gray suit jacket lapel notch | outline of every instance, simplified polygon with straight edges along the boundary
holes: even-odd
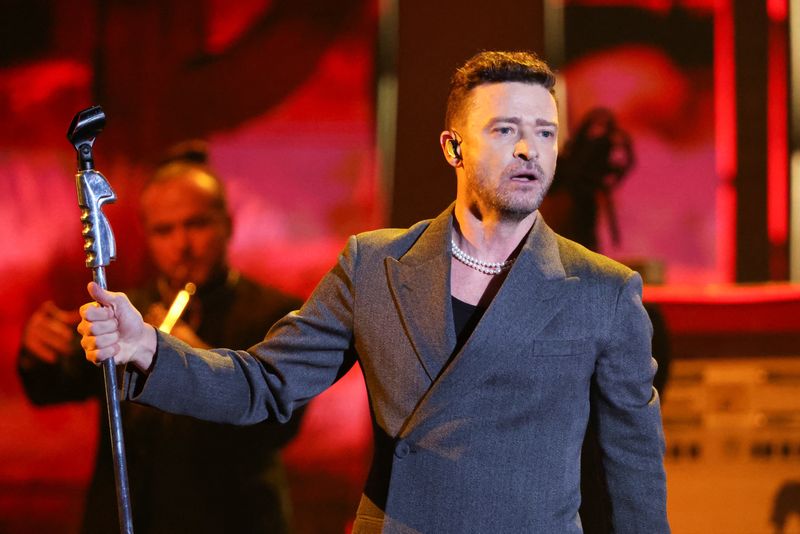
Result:
[[[579,278],[567,275],[561,258],[556,234],[550,229],[539,215],[513,267],[484,317],[492,332],[503,331],[498,326],[518,321],[526,325],[526,331],[531,338],[537,335],[561,308],[568,299],[564,298],[576,287]]]
[[[452,205],[429,224],[417,241],[399,260],[389,257],[385,261],[389,285],[405,330],[413,345],[419,359],[431,381],[435,379],[455,348],[456,342],[450,298],[450,259],[449,246],[452,226],[451,219]]]

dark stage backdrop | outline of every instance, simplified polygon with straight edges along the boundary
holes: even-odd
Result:
[[[109,122],[95,145],[96,163],[115,189],[120,201],[105,210],[116,234],[119,259],[107,269],[110,289],[135,286],[148,272],[136,212],[136,198],[153,163],[170,144],[189,138],[210,140],[211,160],[227,185],[236,223],[230,261],[248,275],[304,297],[334,261],[348,234],[383,226],[384,201],[375,172],[374,71],[378,8],[375,0],[308,1],[260,0],[225,2],[218,0],[67,1],[15,0],[5,3],[0,31],[0,296],[0,532],[72,531],[79,517],[81,492],[90,474],[96,436],[94,403],[38,409],[23,397],[14,367],[23,321],[45,298],[64,308],[75,308],[86,299],[84,288],[91,275],[84,266],[74,182],[74,151],[64,137],[73,113],[94,103],[103,105]],[[369,420],[361,373],[351,373],[311,405],[300,437],[286,452],[294,488],[299,532],[340,532],[355,509],[369,456]]]

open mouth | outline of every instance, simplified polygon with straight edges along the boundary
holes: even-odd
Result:
[[[531,182],[537,180],[537,176],[533,173],[521,173],[510,176],[512,181]]]

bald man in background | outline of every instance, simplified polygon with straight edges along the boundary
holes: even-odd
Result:
[[[210,423],[125,402],[122,407],[134,525],[138,533],[288,533],[291,511],[280,449],[297,433],[301,416],[284,425],[272,422],[246,427]],[[197,290],[171,333],[196,348],[219,345],[250,346],[260,341],[269,325],[301,304],[297,300],[247,279],[228,265],[226,255],[233,226],[221,182],[206,164],[204,147],[191,146],[162,165],[146,185],[141,196],[141,214],[150,256],[158,274],[147,285],[129,293],[150,324],[160,326],[175,295],[191,283]],[[32,316],[25,327],[17,366],[27,395],[34,404],[41,405],[100,398],[104,395],[102,371],[86,361],[74,331],[79,318],[77,311],[61,310],[52,302],[46,302]],[[113,469],[106,412],[100,410],[100,438],[94,472],[86,500],[82,533],[104,533],[118,531]]]

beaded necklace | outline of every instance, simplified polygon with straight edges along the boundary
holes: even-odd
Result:
[[[458,247],[454,240],[451,239],[451,253],[457,260],[471,268],[487,275],[497,275],[509,269],[514,262],[514,259],[510,259],[503,262],[485,262],[469,255]]]

